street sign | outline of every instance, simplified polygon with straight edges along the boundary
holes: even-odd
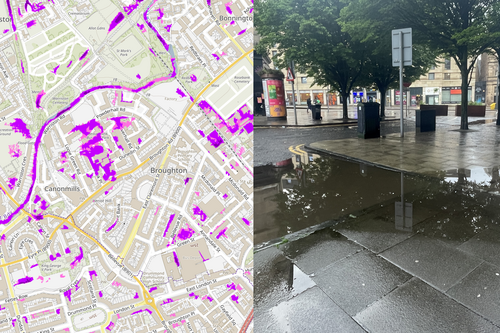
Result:
[[[395,227],[397,230],[408,231],[412,231],[413,221],[413,208],[412,203],[405,203],[403,208],[402,202],[395,202]]]
[[[403,66],[412,66],[412,30],[413,29],[409,28],[402,29],[392,30],[391,34],[392,44],[392,62],[394,67],[399,67],[399,77],[400,89],[401,95],[403,91]],[[400,105],[400,136],[404,138],[404,123],[403,104],[401,100]]]
[[[286,82],[287,81],[292,81],[293,83],[294,79],[294,76],[292,72],[290,67],[288,67],[287,74]]]
[[[400,67],[401,51],[401,42],[400,31],[403,35],[403,57],[404,61],[403,66],[412,66],[412,30],[413,29],[409,28],[402,29],[392,30],[391,36],[392,40],[392,63],[394,67]]]

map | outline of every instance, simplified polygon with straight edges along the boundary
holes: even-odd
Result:
[[[253,332],[253,1],[173,0],[3,0],[0,11],[0,332],[180,332]]]

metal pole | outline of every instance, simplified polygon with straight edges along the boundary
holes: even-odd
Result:
[[[404,175],[402,171],[401,173],[401,198],[402,212],[403,224],[403,228],[405,225],[405,209],[404,192]]]
[[[400,87],[400,136],[404,138],[404,123],[403,104],[403,65],[404,61],[403,56],[403,35],[402,31],[399,32],[400,36]]]
[[[329,86],[326,94],[328,113],[330,109],[329,108],[329,96],[330,86]]]
[[[292,98],[294,110],[295,120],[295,125],[298,125],[297,117],[297,113],[295,97],[294,82],[293,80],[292,83]],[[294,68],[294,64],[293,59],[291,63],[292,70],[292,74],[294,74],[295,73]]]
[[[410,100],[410,96],[409,89],[406,93],[406,117],[408,117],[409,106]]]

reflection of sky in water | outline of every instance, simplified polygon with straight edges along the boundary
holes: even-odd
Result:
[[[485,184],[483,183],[489,184],[492,179],[492,168],[485,168],[477,167],[479,168],[467,169],[455,169],[447,170],[445,175],[444,180],[451,183],[454,183],[458,181],[460,176],[464,177],[465,180],[469,182],[473,182],[477,184]]]
[[[498,167],[488,168],[478,166],[466,168],[455,168],[424,175],[397,172],[369,165],[303,151],[297,147],[301,154],[291,154],[291,164],[288,168],[267,170],[263,168],[256,173],[256,181],[255,194],[256,206],[261,207],[256,214],[256,223],[254,229],[255,245],[273,240],[280,241],[281,237],[317,227],[329,221],[344,222],[344,218],[355,218],[365,214],[366,210],[377,210],[376,216],[391,225],[390,230],[414,231],[415,226],[432,234],[437,233],[442,237],[448,238],[454,235],[461,239],[467,238],[469,230],[482,230],[491,220],[491,216],[497,216],[497,208],[500,203],[491,196],[500,192],[500,173]],[[447,221],[445,226],[439,222],[433,223],[419,224],[434,214],[440,215],[439,221]],[[404,194],[405,209],[401,207],[401,192]],[[271,183],[274,187],[272,192],[266,189]],[[467,202],[467,209],[463,211],[462,202]],[[439,228],[446,228],[446,233]]]

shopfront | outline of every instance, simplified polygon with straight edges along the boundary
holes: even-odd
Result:
[[[367,90],[367,101],[370,102],[370,101],[375,102],[377,101],[377,90],[373,89],[369,89],[371,90]]]
[[[327,94],[328,98],[328,102],[327,100],[328,105],[332,106],[337,105],[337,95],[333,93],[329,93]]]
[[[353,102],[354,104],[358,103],[363,102],[364,94],[362,89],[355,89],[352,94],[353,94]]]
[[[302,90],[300,90],[299,93],[300,97],[300,101],[299,104],[302,105],[307,105],[307,100],[312,97],[311,96],[310,91]]]
[[[325,104],[324,96],[324,92],[321,90],[313,90],[313,96],[312,103],[315,104],[318,99],[320,102],[320,104]]]
[[[293,106],[292,91],[287,91],[286,94],[286,100],[287,106]],[[297,93],[295,93],[295,102],[299,101],[297,99]]]
[[[395,95],[394,102],[395,100],[395,105],[400,105],[400,91],[398,90],[396,90],[394,91]],[[403,91],[403,105],[406,105],[407,101],[407,92],[405,91]]]
[[[442,90],[442,104],[460,104],[461,102],[461,98],[462,94],[461,87],[443,87]],[[468,87],[468,101],[472,101],[472,87]]]
[[[411,106],[418,106],[420,103],[423,91],[422,87],[415,87],[413,88],[409,88],[410,94],[410,100]]]
[[[430,105],[435,105],[439,104],[439,95],[440,91],[439,87],[425,87],[423,92],[425,97],[425,104]]]

